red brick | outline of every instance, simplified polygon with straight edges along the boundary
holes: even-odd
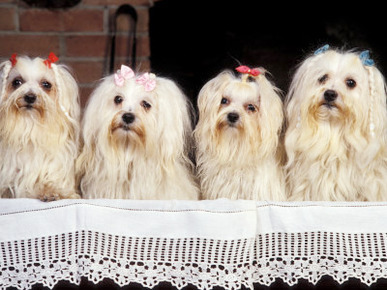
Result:
[[[62,19],[62,12],[58,11],[45,10],[37,9],[30,9],[20,12],[19,16],[20,28],[21,31],[39,31],[44,32],[59,31],[63,31],[64,29],[61,19]]]
[[[140,56],[150,56],[151,52],[150,51],[150,41],[149,36],[142,36],[137,39],[137,55]]]
[[[60,10],[27,9],[21,12],[20,15],[20,27],[21,31],[34,31],[49,32],[53,31],[80,32],[78,31],[87,32],[98,32],[103,31],[103,11],[101,10],[86,9]]]
[[[148,72],[152,71],[151,69],[151,65],[149,59],[145,59],[141,57],[142,58],[137,57],[136,59],[135,70],[141,73],[142,72]],[[123,57],[119,57],[115,59],[114,71],[118,70],[122,64],[128,65],[130,66],[132,65],[131,60]]]
[[[84,108],[94,88],[90,86],[84,86],[86,87],[81,86],[80,89],[80,103],[82,108]]]
[[[131,56],[132,54],[132,42],[128,43],[128,36],[120,35],[118,35],[116,41],[116,56],[119,57],[124,57],[128,55]],[[137,39],[136,55],[137,57],[146,56],[150,56],[150,44],[149,37],[147,36],[138,36]]]
[[[137,59],[136,63],[136,67],[139,71],[143,72],[147,72],[151,71],[152,73],[151,63],[149,59],[145,60],[141,60]]]
[[[86,32],[99,32],[103,31],[104,20],[103,17],[103,10],[81,9],[75,10],[70,10],[64,13],[63,14],[63,22],[64,30],[68,32],[82,31]]]
[[[95,81],[99,80],[103,75],[103,62],[87,61],[80,61],[78,62],[69,62],[65,63],[70,66],[72,69],[76,78],[79,83],[92,83]]]
[[[59,39],[57,36],[37,35],[0,35],[0,56],[5,57],[9,57],[13,53],[23,54],[31,56],[47,56],[51,51],[59,56]]]
[[[6,31],[7,30],[15,30],[15,9],[13,8],[1,7],[0,10],[0,30]]]
[[[105,35],[77,35],[75,36],[68,36],[65,41],[66,45],[67,56],[86,57],[104,57],[107,55],[108,41],[109,38]]]
[[[138,9],[137,11],[138,15],[137,30],[137,32],[147,32],[149,29],[149,10],[147,9]]]
[[[75,36],[69,36],[66,38],[67,56],[72,56],[101,57],[105,57],[110,55],[109,49],[111,44],[110,41],[111,41],[110,37],[106,36],[90,35],[77,35]],[[132,43],[128,43],[128,36],[121,35],[117,35],[116,42],[116,50],[115,55],[118,57],[123,57],[131,54]],[[148,36],[139,36],[137,39],[137,45],[136,56],[150,56],[150,42]]]
[[[137,19],[137,27],[136,31],[139,32],[147,32],[149,29],[149,12],[147,8],[138,8],[140,9],[136,9],[138,18]],[[130,18],[126,15],[120,15],[117,19],[117,31],[120,32],[125,32],[132,28],[131,25]],[[110,18],[113,22],[113,17],[115,12],[116,11],[112,9],[108,12],[110,12]]]

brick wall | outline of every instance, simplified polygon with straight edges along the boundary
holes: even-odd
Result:
[[[28,55],[32,57],[38,56],[45,57],[52,51],[59,56],[60,60],[71,68],[80,86],[82,106],[84,105],[94,85],[94,82],[107,74],[109,67],[110,43],[110,28],[112,16],[120,4],[131,4],[136,10],[138,15],[137,32],[136,67],[141,70],[149,70],[150,64],[149,17],[149,9],[152,5],[153,0],[83,0],[77,5],[69,9],[50,10],[31,7],[21,0],[0,0],[0,60],[7,59],[13,53]],[[118,31],[116,43],[116,67],[127,60],[128,50],[128,30],[130,26],[128,18],[124,15],[118,18]]]

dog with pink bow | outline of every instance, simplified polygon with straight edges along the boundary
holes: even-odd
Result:
[[[80,182],[80,187],[84,198],[156,199],[186,199],[193,200],[198,199],[198,189],[194,180],[193,172],[193,165],[189,157],[189,153],[192,147],[191,141],[192,125],[192,106],[177,85],[171,80],[156,76],[151,73],[136,74],[131,68],[123,65],[117,72],[103,79],[91,95],[85,109],[82,125],[83,148],[76,164],[78,178]]]

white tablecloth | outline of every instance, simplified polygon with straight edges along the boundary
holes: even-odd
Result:
[[[121,200],[64,200],[46,203],[31,199],[0,199],[0,289],[13,286],[23,290],[38,282],[52,288],[59,280],[67,280],[78,285],[82,276],[96,283],[108,277],[120,286],[135,282],[150,288],[165,280],[180,289],[190,283],[201,289],[210,289],[215,286],[221,286],[227,289],[238,289],[243,285],[252,289],[254,283],[269,285],[278,277],[291,286],[302,278],[316,284],[323,275],[330,275],[341,284],[353,276],[369,286],[380,278],[387,278],[387,203],[326,203],[322,202],[286,203],[220,200],[210,201],[143,201]]]

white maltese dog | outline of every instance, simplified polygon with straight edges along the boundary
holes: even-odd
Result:
[[[75,161],[77,157],[80,126],[79,122],[80,112],[78,87],[76,82],[65,66],[54,64],[59,59],[51,52],[48,59],[21,57],[14,54],[11,59],[0,64],[1,83],[0,110],[0,197],[37,198],[46,201],[64,198],[77,198],[75,179]]]
[[[350,52],[343,52],[331,49],[325,45],[304,61],[299,67],[294,76],[286,99],[287,129],[285,136],[285,147],[288,159],[286,164],[288,191],[291,200],[361,201],[375,201],[386,200],[387,194],[387,117],[385,84],[383,76],[375,66],[367,51],[360,53]]]
[[[204,85],[198,96],[199,120],[194,135],[196,140],[197,168],[203,199],[227,198],[232,199],[268,200],[285,200],[284,183],[284,178],[280,164],[279,138],[283,122],[283,107],[279,92],[265,77],[265,72],[262,68],[252,69],[245,66],[241,66],[236,69],[242,75],[236,76],[230,71],[224,71]]]
[[[122,65],[116,74],[106,77],[93,92],[86,107],[82,124],[84,145],[80,156],[77,161],[77,169],[81,183],[81,190],[85,198],[157,199],[198,199],[198,189],[194,181],[192,172],[193,166],[188,156],[192,129],[191,115],[192,111],[188,101],[182,92],[173,81],[147,73],[136,75],[129,67]]]

